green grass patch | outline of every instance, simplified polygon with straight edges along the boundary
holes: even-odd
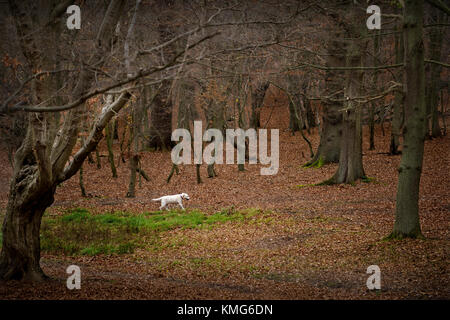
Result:
[[[312,187],[317,185],[314,184],[299,184],[301,185],[296,185],[297,188]]]
[[[366,176],[362,178],[361,181],[365,183],[377,183],[377,182],[376,178],[372,177],[370,177]]]
[[[231,207],[212,214],[207,214],[197,210],[183,211],[179,210],[136,213],[118,211],[99,214],[92,214],[89,210],[80,208],[72,209],[61,216],[44,216],[41,229],[41,247],[42,251],[61,253],[72,255],[124,254],[133,253],[136,248],[151,247],[160,247],[165,245],[159,243],[159,233],[179,228],[187,229],[198,228],[211,228],[216,225],[230,221],[242,221],[267,212],[256,209],[250,209],[238,211]]]

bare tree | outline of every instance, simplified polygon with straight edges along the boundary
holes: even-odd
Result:
[[[422,33],[424,1],[405,0],[403,30],[405,54],[406,87],[404,141],[401,162],[399,169],[399,177],[396,207],[396,215],[394,229],[390,237],[394,238],[411,237],[422,237],[419,216],[419,187],[422,168],[424,149],[424,135],[426,124],[425,84],[424,67],[424,54]]]
[[[14,156],[14,169],[5,219],[3,225],[3,246],[0,258],[0,279],[17,279],[42,280],[46,277],[39,266],[40,254],[40,245],[39,234],[41,219],[45,209],[53,203],[56,186],[74,175],[81,166],[84,160],[95,147],[103,135],[102,131],[114,113],[118,111],[128,101],[129,93],[124,93],[113,103],[105,107],[84,145],[73,157],[72,161],[66,165],[77,140],[79,122],[86,109],[84,105],[69,111],[65,118],[63,126],[59,130],[55,130],[58,126],[52,113],[30,113],[28,117],[28,126],[24,141]],[[16,21],[16,27],[21,37],[21,46],[31,70],[54,70],[57,58],[54,54],[42,54],[48,51],[49,36],[51,43],[58,43],[57,39],[61,34],[53,21],[64,12],[66,7],[61,9],[56,1],[50,1],[39,7],[30,8],[28,3],[18,3],[11,0],[10,9]],[[90,66],[99,63],[110,45],[114,29],[122,10],[124,2],[112,0],[109,5],[96,36],[96,48],[89,60]],[[60,90],[51,75],[43,75],[33,80],[33,102],[36,104],[48,101],[53,102],[53,92]],[[74,97],[79,97],[89,88],[94,78],[92,72],[82,69],[74,91]],[[44,28],[45,32],[35,32]]]

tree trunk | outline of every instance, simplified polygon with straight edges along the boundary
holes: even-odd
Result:
[[[256,86],[252,91],[251,95],[252,95],[251,109],[252,111],[250,121],[250,127],[256,129],[260,127],[261,126],[260,121],[260,116],[262,105],[264,100],[265,94],[269,86],[269,82],[265,82]]]
[[[374,132],[375,126],[375,114],[376,102],[369,103],[369,150],[375,150]],[[377,67],[379,58],[380,38],[378,32],[376,32],[373,39],[373,66]],[[378,73],[376,70],[373,75],[373,84],[375,88],[378,88],[377,84],[378,80]]]
[[[41,281],[47,278],[41,268],[39,263],[40,259],[40,229],[41,219],[47,207],[52,204],[54,190],[40,190],[41,197],[33,201],[21,202],[19,199],[24,195],[17,190],[14,190],[18,193],[10,195],[17,200],[9,204],[7,210],[2,231],[3,233],[3,245],[0,260],[0,278],[7,280],[18,280]]]
[[[170,84],[167,80],[163,85],[163,86],[156,95],[153,100],[153,103],[150,114],[150,118],[151,122],[150,127],[150,135],[148,147],[157,150],[170,150],[173,146],[173,142],[171,141],[172,127],[172,103],[169,94],[170,88]]]
[[[135,197],[136,177],[136,173],[139,169],[139,163],[140,159],[138,147],[139,147],[139,137],[140,127],[139,123],[140,117],[140,109],[142,109],[145,102],[144,96],[141,91],[141,95],[140,99],[133,109],[132,112],[132,123],[130,139],[131,151],[132,152],[131,157],[129,164],[130,168],[130,178],[128,191],[125,197],[131,198]]]
[[[119,122],[117,117],[113,122],[113,127],[114,131],[113,138],[115,140],[119,140]]]
[[[127,191],[126,197],[130,198],[134,198],[135,196],[136,175],[136,173],[138,168],[139,156],[136,154],[131,157],[130,162],[130,179],[128,193]]]
[[[0,280],[25,279],[33,281],[40,281],[46,278],[39,264],[40,256],[40,226],[42,217],[47,207],[53,203],[56,187],[76,173],[90,152],[94,150],[103,135],[102,131],[115,112],[119,112],[131,95],[124,93],[118,101],[103,112],[96,123],[87,141],[69,162],[72,151],[77,141],[80,122],[86,112],[86,108],[81,106],[68,111],[63,125],[58,129],[61,136],[52,135],[52,128],[62,125],[49,113],[30,113],[26,137],[14,158],[14,172],[11,182],[7,210],[2,230],[3,234],[3,245],[0,257]],[[54,54],[57,50],[49,49],[48,44],[56,45],[60,44],[53,37],[59,34],[51,25],[54,25],[53,8],[54,3],[48,2],[38,3],[43,7],[38,9],[35,3],[31,11],[28,4],[24,6],[21,2],[9,1],[10,8],[15,20],[18,34],[27,35],[19,38],[23,54],[32,70],[53,70],[57,58]],[[96,41],[97,46],[87,64],[96,64],[100,69],[103,50],[109,51],[114,28],[122,12],[125,1],[111,0],[98,31]],[[50,73],[32,81],[32,104],[46,103],[53,104],[53,94],[60,89],[52,79]],[[73,89],[73,98],[79,98],[88,90],[94,78],[92,72],[82,69]],[[43,21],[52,22],[44,25],[38,23]],[[43,17],[36,14],[49,15]]]
[[[98,146],[95,150],[96,156],[97,169],[101,169],[101,160],[100,155],[98,150]]]
[[[395,94],[393,110],[393,118],[391,124],[391,130],[390,155],[396,155],[400,153],[399,150],[400,143],[401,129],[403,122],[404,96],[404,88],[402,88],[402,91],[396,90]],[[404,59],[404,48],[403,37],[401,33],[400,35],[396,35],[395,42],[395,52],[396,56],[395,63],[403,63]],[[404,84],[404,74],[403,69],[399,77],[400,82]]]
[[[217,174],[214,167],[214,162],[213,164],[209,164],[207,167],[208,178],[213,178],[217,176]]]
[[[41,219],[47,207],[53,203],[54,199],[53,197],[56,187],[51,185],[44,175],[41,177],[35,155],[32,149],[32,129],[30,124],[27,135],[23,144],[16,154],[14,172],[10,187],[8,204],[2,230],[3,236],[3,245],[0,257],[0,279],[7,280],[18,280],[41,281],[46,278],[39,264],[40,258],[40,229]]]
[[[341,142],[341,147],[338,170],[331,181],[334,183],[352,183],[361,178],[365,177],[362,160],[362,144],[361,108],[357,102],[350,103],[350,101],[346,107],[350,109],[345,113],[344,118],[343,134]]]
[[[139,100],[136,104],[132,111],[132,128],[130,138],[131,149],[132,151],[131,159],[129,164],[130,168],[130,179],[128,191],[126,197],[132,198],[135,197],[136,173],[139,169],[139,163],[140,159],[139,152],[139,136],[141,129],[140,123],[142,111],[146,102],[144,90],[141,90],[141,95]]]
[[[166,181],[168,182],[166,183],[169,183],[174,173],[176,172],[177,176],[179,173],[179,169],[177,165],[176,164],[172,164],[172,167],[168,177]]]
[[[342,103],[337,103],[325,102],[324,104],[323,127],[320,136],[320,142],[317,150],[312,160],[305,164],[306,167],[319,167],[325,164],[339,161],[340,148],[342,136],[342,114],[337,110],[342,108]]]
[[[424,51],[422,35],[423,15],[423,1],[415,0],[406,0],[405,2],[403,31],[405,44],[405,63],[406,81],[405,118],[404,139],[401,163],[399,169],[399,175],[396,206],[396,215],[394,228],[390,238],[398,238],[409,237],[414,238],[422,236],[421,232],[419,216],[419,191],[420,179],[422,168],[424,148],[424,132],[426,125],[426,110],[424,92],[425,92],[424,63]]]
[[[305,93],[302,98],[303,99],[303,103],[305,110],[305,124],[307,125],[307,129],[309,135],[310,134],[310,130],[311,128],[316,126],[315,119],[315,115],[311,107],[311,103],[307,96],[306,95],[306,86],[304,89],[304,93]]]
[[[295,132],[302,130],[303,122],[301,118],[301,109],[300,111],[301,95],[298,93],[294,93],[289,95],[290,96],[289,103],[290,128],[293,136]]]
[[[430,80],[427,82],[428,86],[428,97],[427,101],[428,105],[427,108],[431,117],[431,121],[429,122],[431,127],[431,137],[435,138],[443,135],[439,124],[438,109],[439,104],[440,78],[442,67],[436,64],[430,64]],[[443,42],[443,35],[445,32],[440,28],[435,27],[430,30],[429,56],[431,60],[440,61],[441,59],[441,54]],[[434,18],[432,22],[435,23],[440,23],[444,22],[444,13],[440,11],[433,15],[433,11],[431,11]]]
[[[322,100],[323,110],[323,124],[320,136],[320,143],[313,159],[306,163],[304,167],[319,167],[324,164],[339,161],[340,149],[342,134],[342,114],[339,110],[343,108],[343,103],[337,102],[327,99]],[[328,48],[327,63],[328,66],[345,66],[345,50],[344,45],[338,33],[334,38],[329,40]],[[327,69],[325,77],[326,92],[329,94],[334,94],[342,90],[342,72]]]
[[[127,132],[129,128],[127,124],[124,124],[122,131],[122,136],[119,149],[120,149],[120,153],[117,162],[117,167],[121,166],[120,165],[120,163],[126,163],[125,156],[125,149],[124,144],[127,139],[126,138],[126,132]]]
[[[108,153],[108,159],[110,164],[111,172],[112,170],[112,175],[113,179],[118,177],[117,172],[114,161],[113,142],[113,131],[114,131],[113,127],[113,123],[109,123],[106,127],[105,129],[106,137],[106,141]]]
[[[202,182],[200,170],[201,165],[200,164],[196,164],[196,174],[197,184],[201,184]]]
[[[83,166],[81,166],[79,170],[79,183],[82,197],[87,197],[87,194],[84,186],[83,171]]]
[[[343,117],[343,135],[341,141],[341,146],[338,170],[329,182],[338,183],[351,183],[365,176],[362,160],[362,133],[361,110],[361,104],[351,99],[360,96],[360,90],[363,80],[363,71],[346,70],[345,96],[347,100]],[[359,47],[363,45],[355,38],[349,46],[347,57],[347,66],[352,67],[361,66],[363,48]]]
[[[442,121],[443,125],[443,136],[446,136],[447,132],[447,128],[445,118],[445,106],[444,97],[444,93],[441,88],[440,96],[441,112]],[[448,84],[447,85],[448,87]]]
[[[375,150],[374,132],[375,126],[375,112],[376,104],[377,103],[373,102],[368,105],[369,111],[369,117],[368,121],[369,129],[369,150]]]

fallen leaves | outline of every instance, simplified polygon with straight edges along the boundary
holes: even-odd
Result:
[[[449,298],[449,225],[450,197],[449,163],[450,137],[425,142],[425,155],[420,190],[420,213],[422,230],[427,240],[382,241],[392,230],[394,221],[397,174],[400,157],[385,154],[389,148],[389,131],[384,137],[377,126],[375,151],[369,151],[367,131],[364,136],[364,167],[368,176],[375,178],[375,182],[333,186],[309,186],[333,175],[338,165],[330,164],[315,170],[300,167],[308,160],[301,154],[308,154],[308,148],[299,134],[292,136],[288,131],[280,130],[280,170],[276,176],[260,176],[260,165],[246,165],[246,172],[238,172],[236,165],[216,165],[217,178],[206,179],[206,166],[202,166],[203,184],[196,184],[195,166],[180,166],[180,174],[174,176],[169,184],[165,182],[171,168],[170,153],[148,152],[142,154],[142,165],[151,180],[138,182],[135,199],[124,198],[128,188],[129,164],[120,164],[117,179],[112,178],[106,158],[102,158],[102,169],[98,170],[95,164],[85,164],[85,188],[96,197],[81,199],[77,176],[58,187],[54,204],[46,214],[59,214],[69,208],[89,208],[92,213],[103,213],[119,210],[138,213],[157,210],[158,204],[149,200],[163,195],[187,192],[192,199],[184,204],[211,214],[224,208],[246,209],[258,208],[265,212],[245,221],[231,221],[200,229],[176,229],[162,232],[158,241],[163,245],[157,250],[136,249],[133,254],[86,257],[44,254],[41,263],[45,272],[56,280],[37,286],[12,282],[0,284],[0,297],[7,299],[264,299],[386,299]],[[66,268],[70,263],[82,267],[82,290],[70,291],[65,288]],[[367,279],[366,268],[373,264],[379,265],[382,273],[382,290],[377,292],[368,291],[365,284]],[[7,202],[8,180],[11,174],[4,154],[0,157],[4,169],[0,175],[0,209],[4,210]],[[287,109],[281,108],[270,117],[269,128],[287,128]],[[318,146],[319,138],[316,128],[310,137],[314,147]],[[267,121],[271,109],[264,109],[261,118],[262,124]]]

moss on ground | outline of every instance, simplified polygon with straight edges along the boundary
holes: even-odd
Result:
[[[68,210],[63,216],[44,216],[41,229],[41,250],[48,252],[61,253],[69,255],[127,254],[125,253],[133,253],[136,248],[151,247],[157,248],[161,246],[159,242],[159,233],[175,229],[210,228],[216,225],[230,221],[243,221],[248,220],[257,215],[264,217],[264,212],[259,209],[236,210],[232,207],[223,209],[212,214],[208,214],[195,209],[186,211],[178,210],[135,213],[119,211],[97,214],[92,214],[88,209],[78,208]]]

